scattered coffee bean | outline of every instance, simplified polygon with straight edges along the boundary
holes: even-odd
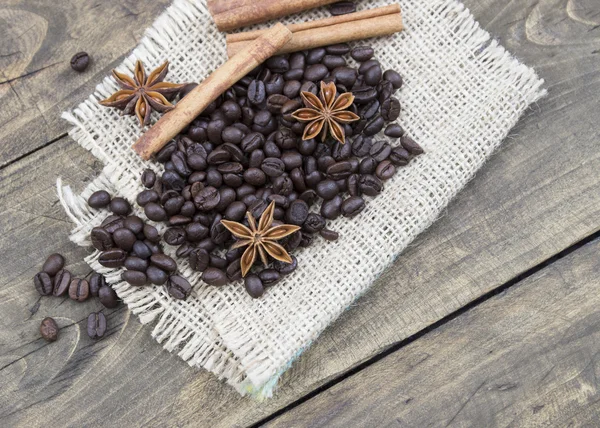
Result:
[[[202,275],[202,280],[208,284],[212,286],[222,286],[228,283],[228,279],[226,273],[218,268],[210,267],[205,270]]]
[[[258,275],[250,274],[246,276],[244,282],[245,288],[249,295],[253,298],[257,298],[261,297],[264,293],[264,288],[263,284]]]
[[[418,144],[410,137],[406,135],[404,135],[401,139],[401,143],[403,148],[407,150],[410,154],[415,155],[419,155],[423,153],[424,153],[424,151],[419,144]]]
[[[399,125],[394,123],[387,126],[384,132],[385,135],[392,138],[399,138],[403,136],[404,132],[403,128]]]
[[[118,297],[115,291],[111,287],[107,285],[103,285],[99,290],[98,296],[100,301],[104,307],[111,309],[117,307],[119,303]]]
[[[191,294],[192,288],[189,282],[184,278],[178,275],[174,275],[169,278],[168,283],[168,291],[169,295],[175,299],[180,300],[184,300]]]
[[[64,266],[65,260],[63,256],[57,253],[54,253],[49,256],[44,263],[42,267],[42,271],[47,273],[51,277],[55,276]]]
[[[168,274],[164,270],[152,265],[147,268],[146,273],[147,278],[150,283],[156,285],[162,285],[166,283],[168,279]]]
[[[341,211],[344,217],[353,217],[359,214],[365,207],[365,201],[361,197],[355,196],[351,196],[343,202],[341,207]]]
[[[88,53],[84,52],[78,52],[71,58],[70,62],[71,68],[75,71],[80,72],[84,72],[87,68],[89,64],[90,60]]]
[[[263,285],[267,287],[275,284],[281,279],[281,275],[277,270],[273,269],[263,269],[258,275]]]
[[[53,283],[53,295],[57,297],[64,296],[68,292],[70,285],[72,279],[71,274],[68,270],[63,269],[58,272],[54,278]]]
[[[98,262],[103,266],[109,268],[117,268],[123,266],[124,263],[127,257],[127,253],[121,249],[108,249],[110,250],[103,251],[98,258]]]
[[[78,279],[76,278],[71,281],[68,292],[71,299],[80,302],[87,300],[90,294],[89,285],[88,281],[84,279]]]
[[[51,316],[43,319],[40,325],[40,333],[43,339],[49,342],[55,342],[58,338],[59,328],[55,320]]]
[[[136,286],[141,286],[146,285],[148,280],[146,274],[143,272],[131,270],[127,270],[122,273],[122,279],[127,282],[131,285]]]
[[[90,314],[87,321],[87,333],[90,338],[96,340],[103,338],[106,332],[107,324],[105,315],[101,312]]]
[[[98,209],[107,207],[111,201],[111,196],[106,190],[100,190],[93,193],[88,199],[88,205],[92,208]]]
[[[34,285],[36,289],[41,296],[47,296],[53,293],[53,284],[52,280],[49,275],[45,272],[41,272],[36,274],[34,278]]]
[[[336,232],[328,229],[324,229],[319,232],[321,236],[325,239],[329,241],[335,241],[339,238],[339,234]]]
[[[105,277],[103,275],[98,273],[93,273],[95,274],[92,274],[89,281],[90,295],[94,297],[98,297],[99,295],[99,291],[103,286],[107,285]],[[56,284],[55,282],[55,286],[56,288]]]
[[[128,215],[131,210],[131,207],[128,201],[123,198],[119,197],[114,197],[111,201],[109,205],[110,210],[116,215],[120,215],[123,216]]]

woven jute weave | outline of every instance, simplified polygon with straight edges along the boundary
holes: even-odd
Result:
[[[86,258],[92,269],[105,274],[123,300],[142,323],[154,323],[152,335],[166,349],[177,354],[193,366],[205,368],[235,387],[241,393],[268,398],[282,373],[354,300],[364,293],[385,268],[391,264],[418,234],[432,224],[447,204],[494,152],[529,105],[544,95],[543,84],[532,69],[517,61],[482,30],[462,4],[453,0],[401,0],[405,31],[392,37],[369,41],[385,69],[392,68],[403,74],[405,84],[398,95],[404,109],[398,121],[427,152],[396,173],[379,197],[368,201],[366,209],[356,218],[335,220],[328,225],[342,236],[334,244],[321,240],[309,248],[296,251],[300,268],[271,289],[260,299],[251,299],[240,283],[218,288],[208,286],[181,260],[180,269],[195,287],[192,296],[185,302],[172,300],[162,287],[137,288],[120,281],[121,271],[106,269],[97,263],[98,251]],[[59,198],[76,226],[70,238],[79,245],[90,246],[89,233],[108,213],[89,210],[85,201],[94,190],[104,189],[133,201],[141,188],[139,177],[145,167],[160,171],[158,163],[144,162],[129,148],[141,133],[134,117],[121,117],[116,110],[102,107],[97,102],[117,90],[116,82],[108,76],[87,100],[62,116],[75,125],[69,135],[106,165],[102,173],[78,195],[58,181]],[[131,74],[136,59],[141,59],[150,69],[169,59],[171,63],[168,82],[199,82],[226,60],[224,34],[218,32],[202,0],[176,0],[149,29],[140,44],[117,69]],[[297,22],[329,16],[324,8],[288,18],[283,22]],[[358,10],[385,5],[386,1],[360,1]]]

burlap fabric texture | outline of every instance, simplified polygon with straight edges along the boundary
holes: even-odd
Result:
[[[94,270],[105,274],[123,300],[143,323],[154,323],[152,335],[168,351],[175,352],[191,365],[209,370],[242,393],[262,397],[270,396],[280,376],[290,365],[353,301],[359,297],[416,236],[434,222],[443,209],[501,143],[529,105],[544,95],[543,83],[532,69],[520,63],[478,26],[466,8],[455,0],[401,0],[405,31],[394,36],[369,41],[384,67],[398,70],[405,77],[405,84],[398,95],[404,108],[399,122],[427,151],[387,182],[382,195],[368,202],[366,210],[353,220],[341,219],[330,222],[329,227],[339,232],[342,237],[335,243],[320,241],[309,248],[296,251],[300,266],[296,272],[269,290],[263,298],[254,300],[245,292],[242,283],[216,288],[205,285],[185,262],[180,261],[181,272],[195,285],[193,295],[185,302],[173,301],[162,287],[133,288],[120,280],[121,271],[106,269],[97,263],[98,251],[86,259]],[[120,116],[116,110],[102,107],[97,102],[117,90],[116,82],[108,76],[87,100],[63,116],[74,125],[70,136],[106,165],[101,175],[79,195],[58,183],[60,199],[76,226],[70,238],[79,245],[89,246],[89,233],[108,213],[89,210],[85,201],[94,190],[104,189],[133,201],[141,188],[139,177],[144,168],[160,169],[159,164],[144,162],[129,148],[141,133],[135,118]],[[171,62],[168,82],[199,82],[226,60],[224,34],[217,31],[203,0],[175,0],[147,32],[140,44],[117,69],[131,74],[136,59],[140,59],[151,69],[167,60]],[[296,22],[329,16],[325,8],[288,18],[283,22]],[[359,1],[358,10],[390,4],[386,1]]]

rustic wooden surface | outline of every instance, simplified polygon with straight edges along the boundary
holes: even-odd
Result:
[[[111,31],[99,32],[102,41],[91,38],[83,48],[93,53],[112,45],[111,58],[98,68],[74,78],[83,80],[56,95],[50,115],[55,127],[46,136],[44,126],[27,124],[45,119],[33,115],[28,123],[15,127],[12,119],[22,113],[23,105],[14,104],[0,111],[2,142],[20,142],[1,145],[0,164],[7,165],[0,170],[0,246],[3,255],[0,270],[0,416],[1,426],[74,426],[112,424],[123,426],[246,426],[266,419],[309,394],[328,395],[320,390],[342,377],[357,377],[382,351],[407,352],[403,340],[429,327],[499,287],[535,288],[535,282],[518,283],[514,278],[600,230],[600,150],[598,146],[600,67],[600,9],[593,0],[465,0],[480,23],[522,60],[535,67],[547,82],[549,96],[538,103],[522,120],[502,148],[450,206],[442,219],[426,232],[352,309],[346,312],[284,376],[276,398],[261,404],[240,396],[207,373],[192,369],[152,341],[149,328],[143,326],[123,308],[109,313],[110,336],[95,344],[86,337],[82,320],[99,305],[91,302],[79,305],[63,299],[39,298],[30,281],[47,253],[59,250],[67,256],[72,270],[81,275],[89,272],[81,260],[87,252],[69,243],[66,237],[71,225],[58,204],[53,185],[57,174],[79,190],[100,171],[101,165],[68,138],[59,138],[67,127],[58,117],[59,112],[83,99],[108,69],[134,46],[138,36],[161,10],[151,2],[128,5],[144,15],[127,18],[127,29],[115,24]],[[76,51],[68,25],[59,25],[31,62],[64,44],[65,57]],[[72,75],[47,75],[41,71],[26,77],[31,93],[46,100],[50,81],[71,81]],[[48,315],[60,317],[62,339],[48,346],[38,338],[39,320]],[[62,11],[84,29],[100,19],[86,2],[76,2]],[[46,10],[32,0],[15,1],[8,9],[0,9],[6,17],[19,11]],[[597,416],[596,409],[584,401],[576,403],[583,415]],[[476,407],[469,403],[468,415],[488,415],[485,402]],[[127,2],[106,0],[97,6],[114,11]],[[3,72],[16,66],[5,56],[6,42],[1,41],[0,61],[9,61]],[[574,354],[587,350],[576,340],[570,345]],[[416,347],[431,335],[409,340]],[[523,379],[522,389],[536,392],[526,385],[533,377]],[[444,333],[453,323],[439,327]],[[36,69],[27,62],[23,70]],[[396,405],[389,396],[386,405]],[[293,412],[302,412],[309,402]]]

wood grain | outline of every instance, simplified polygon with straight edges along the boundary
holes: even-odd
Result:
[[[408,346],[392,354],[269,423],[267,427],[298,427],[399,426],[413,427],[462,426],[498,427],[515,426],[597,426],[600,409],[600,387],[597,376],[600,366],[600,260],[600,240],[596,240],[526,280],[478,306]]]
[[[593,1],[526,0],[518,3],[505,0],[466,1],[485,28],[524,61],[536,67],[546,80],[550,93],[520,123],[509,140],[450,206],[443,218],[424,234],[351,310],[347,311],[284,376],[276,399],[260,403],[241,397],[206,372],[193,369],[151,340],[149,327],[144,328],[120,310],[108,319],[114,333],[105,341],[93,344],[74,330],[55,343],[44,347],[35,334],[38,322],[27,320],[38,299],[29,282],[45,255],[55,250],[65,251],[72,264],[86,253],[66,241],[69,225],[59,207],[52,187],[57,173],[80,187],[100,169],[90,155],[65,138],[0,171],[0,248],[9,258],[0,265],[0,362],[0,395],[0,426],[77,426],[107,424],[122,426],[245,426],[265,417],[390,346],[424,328],[600,228],[600,156],[598,145],[600,66],[598,21]],[[35,316],[60,315],[78,322],[94,307],[43,298]],[[39,227],[49,227],[45,234]]]
[[[42,146],[66,133],[69,128],[68,123],[60,118],[62,111],[71,108],[86,98],[100,81],[140,40],[145,30],[171,0],[105,0],[93,2],[80,0],[60,1],[34,0],[5,0],[0,7],[0,102],[3,106],[0,111],[0,167]],[[93,57],[89,68],[81,75],[70,68],[70,58],[78,51],[86,51]]]

